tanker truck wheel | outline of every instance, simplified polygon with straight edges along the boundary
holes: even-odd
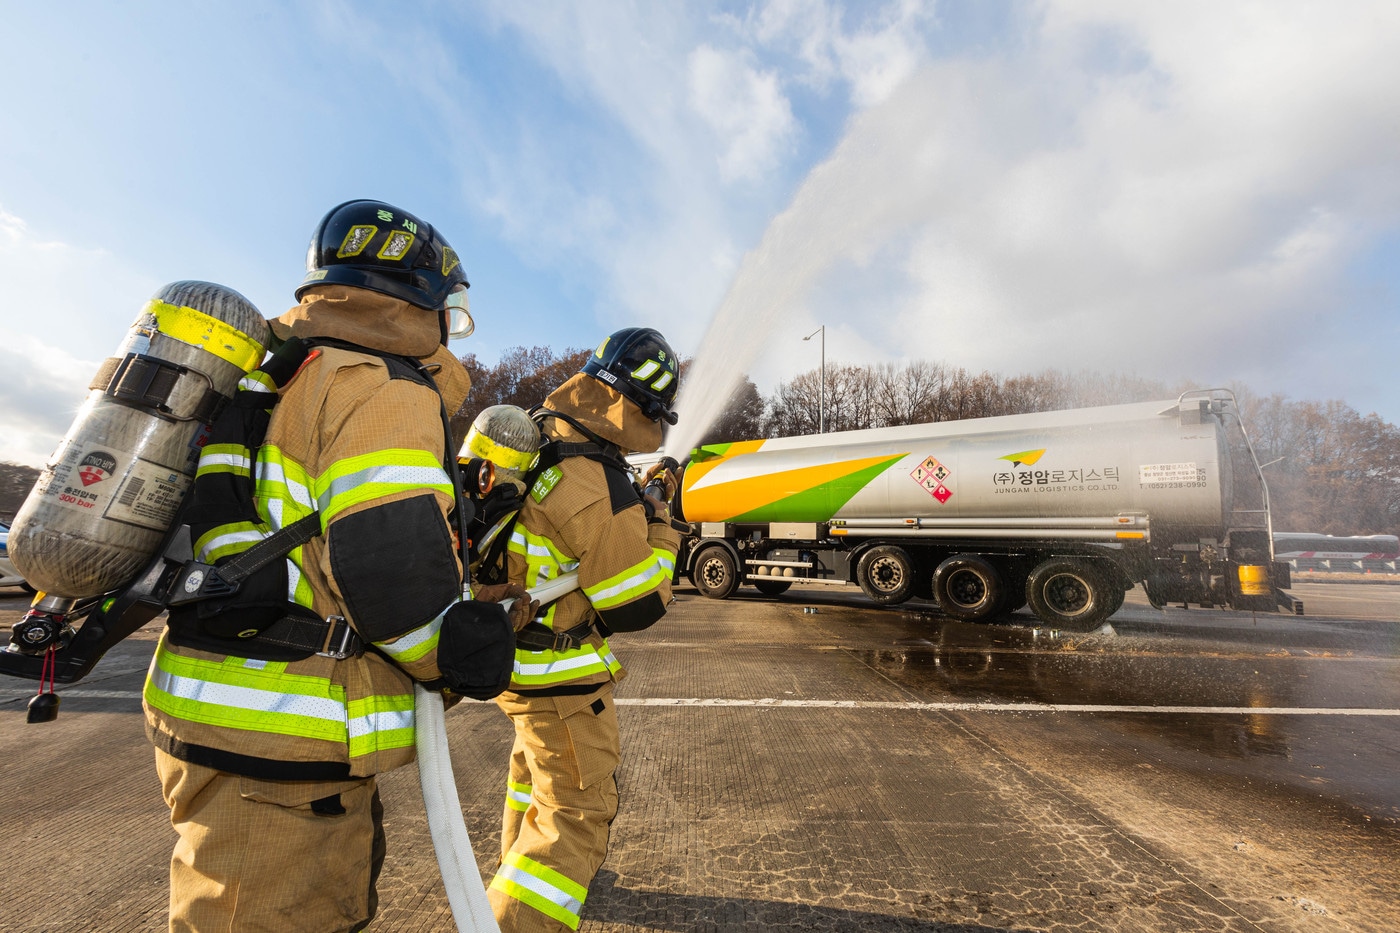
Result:
[[[724,599],[732,595],[738,585],[738,581],[735,559],[725,547],[717,545],[705,549],[699,555],[694,563],[690,574],[691,580],[701,594],[711,599]]]
[[[911,558],[903,549],[895,546],[878,546],[864,553],[857,566],[857,581],[867,596],[880,605],[891,605],[901,603],[909,599],[912,594],[916,573]]]
[[[1066,631],[1087,632],[1099,628],[1117,606],[1111,589],[1117,585],[1091,561],[1071,558],[1045,560],[1030,573],[1026,589],[1027,600],[1036,617],[1046,624]]]
[[[1005,588],[1001,573],[988,561],[976,555],[960,554],[944,560],[936,569],[934,575],[934,593],[941,611],[952,618],[967,622],[985,622],[998,613],[1003,603]]]

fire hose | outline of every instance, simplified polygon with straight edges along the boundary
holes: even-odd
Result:
[[[446,735],[442,694],[415,684],[415,738],[421,785],[430,832],[450,906],[459,933],[499,933],[477,866],[460,805]],[[577,572],[571,572],[528,590],[529,597],[545,605],[578,588]],[[509,610],[512,600],[502,604]]]

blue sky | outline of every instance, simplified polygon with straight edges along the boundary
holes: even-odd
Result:
[[[39,465],[61,438],[98,362],[113,351],[144,301],[165,282],[196,277],[238,288],[269,316],[290,307],[312,228],[329,206],[357,196],[388,200],[438,225],[465,259],[478,333],[453,347],[491,362],[512,345],[588,346],[619,326],[651,324],[703,364],[682,414],[745,370],[765,389],[817,364],[816,347],[800,338],[825,324],[828,362],[897,362],[917,357],[1004,374],[1089,369],[1219,385],[1232,382],[1298,399],[1336,399],[1400,422],[1400,313],[1400,6],[1392,2],[952,2],[560,3],[29,3],[0,0],[6,41],[0,130],[0,458]]]

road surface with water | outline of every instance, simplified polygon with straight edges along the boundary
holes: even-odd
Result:
[[[1377,931],[1400,927],[1400,586],[1313,584],[1294,589],[1308,611],[1305,617],[1148,607],[1133,593],[1110,627],[1085,636],[1049,632],[1022,612],[1009,624],[974,626],[947,621],[928,603],[878,610],[856,593],[808,590],[714,603],[683,587],[669,616],[650,631],[613,639],[631,673],[618,692],[624,751],[612,848],[585,907],[584,933],[636,931]],[[28,681],[0,681],[0,785],[7,815],[0,850],[8,891],[0,903],[0,931],[151,931],[164,929],[167,860],[174,839],[142,732],[138,690],[157,634],[152,626],[120,644],[82,683],[66,688],[58,721],[34,726],[23,721]],[[389,844],[377,931],[453,930],[419,799],[415,768],[383,776]],[[482,872],[492,871],[512,732],[493,705],[462,703],[447,716],[460,794]],[[0,592],[0,627],[18,618],[25,601]]]

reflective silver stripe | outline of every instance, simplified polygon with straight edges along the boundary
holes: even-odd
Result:
[[[612,586],[598,592],[588,592],[588,596],[591,602],[596,603],[609,597],[635,590],[642,587],[653,580],[662,576],[663,569],[658,562],[654,560],[650,567]]]
[[[665,570],[670,571],[674,571],[674,558],[670,557],[669,552],[658,552],[656,555],[657,563]]]
[[[555,886],[515,866],[504,864],[497,869],[497,875],[522,887],[552,902],[575,917],[577,917],[584,903]]]
[[[288,558],[286,560],[288,581],[287,596],[288,601],[295,603],[297,590],[302,578],[302,573],[296,562]]]
[[[247,471],[252,469],[252,461],[250,457],[236,454],[207,452],[202,454],[199,459],[199,469],[214,466],[231,466]]]
[[[433,620],[390,643],[375,642],[376,647],[392,657],[396,658],[409,653],[415,648],[437,636],[442,626],[442,616],[440,615]]]
[[[412,466],[374,466],[335,478],[317,498],[321,510],[326,511],[335,498],[365,484],[382,484],[424,486],[451,486],[451,479],[443,468]]]
[[[403,711],[382,711],[351,718],[348,723],[349,737],[354,739],[398,729],[410,729],[414,727],[414,712],[411,708]]]
[[[534,557],[553,558],[553,553],[547,546],[529,543],[522,532],[517,530],[512,533],[511,540],[511,545],[518,545],[520,549],[529,555]]]
[[[529,791],[518,791],[513,788],[508,788],[507,796],[508,800],[528,806],[532,801],[532,793]]]
[[[301,483],[288,479],[282,465],[271,461],[259,461],[257,465],[256,478],[259,482],[267,482],[279,484],[286,488],[294,501],[308,510],[314,510],[314,504],[308,487]]]
[[[585,667],[597,665],[604,660],[595,650],[575,657],[561,659],[545,663],[523,663],[517,659],[514,665],[515,672],[522,676],[537,676],[572,670]]]
[[[175,675],[153,663],[150,678],[157,688],[170,695],[184,700],[257,712],[289,714],[344,724],[347,719],[346,706],[329,698],[284,693],[256,688],[229,685]]]
[[[256,530],[247,530],[236,532],[232,532],[217,536],[206,543],[200,550],[198,556],[201,561],[205,560],[209,554],[216,550],[233,544],[244,543],[254,544],[263,540],[266,535]]]

